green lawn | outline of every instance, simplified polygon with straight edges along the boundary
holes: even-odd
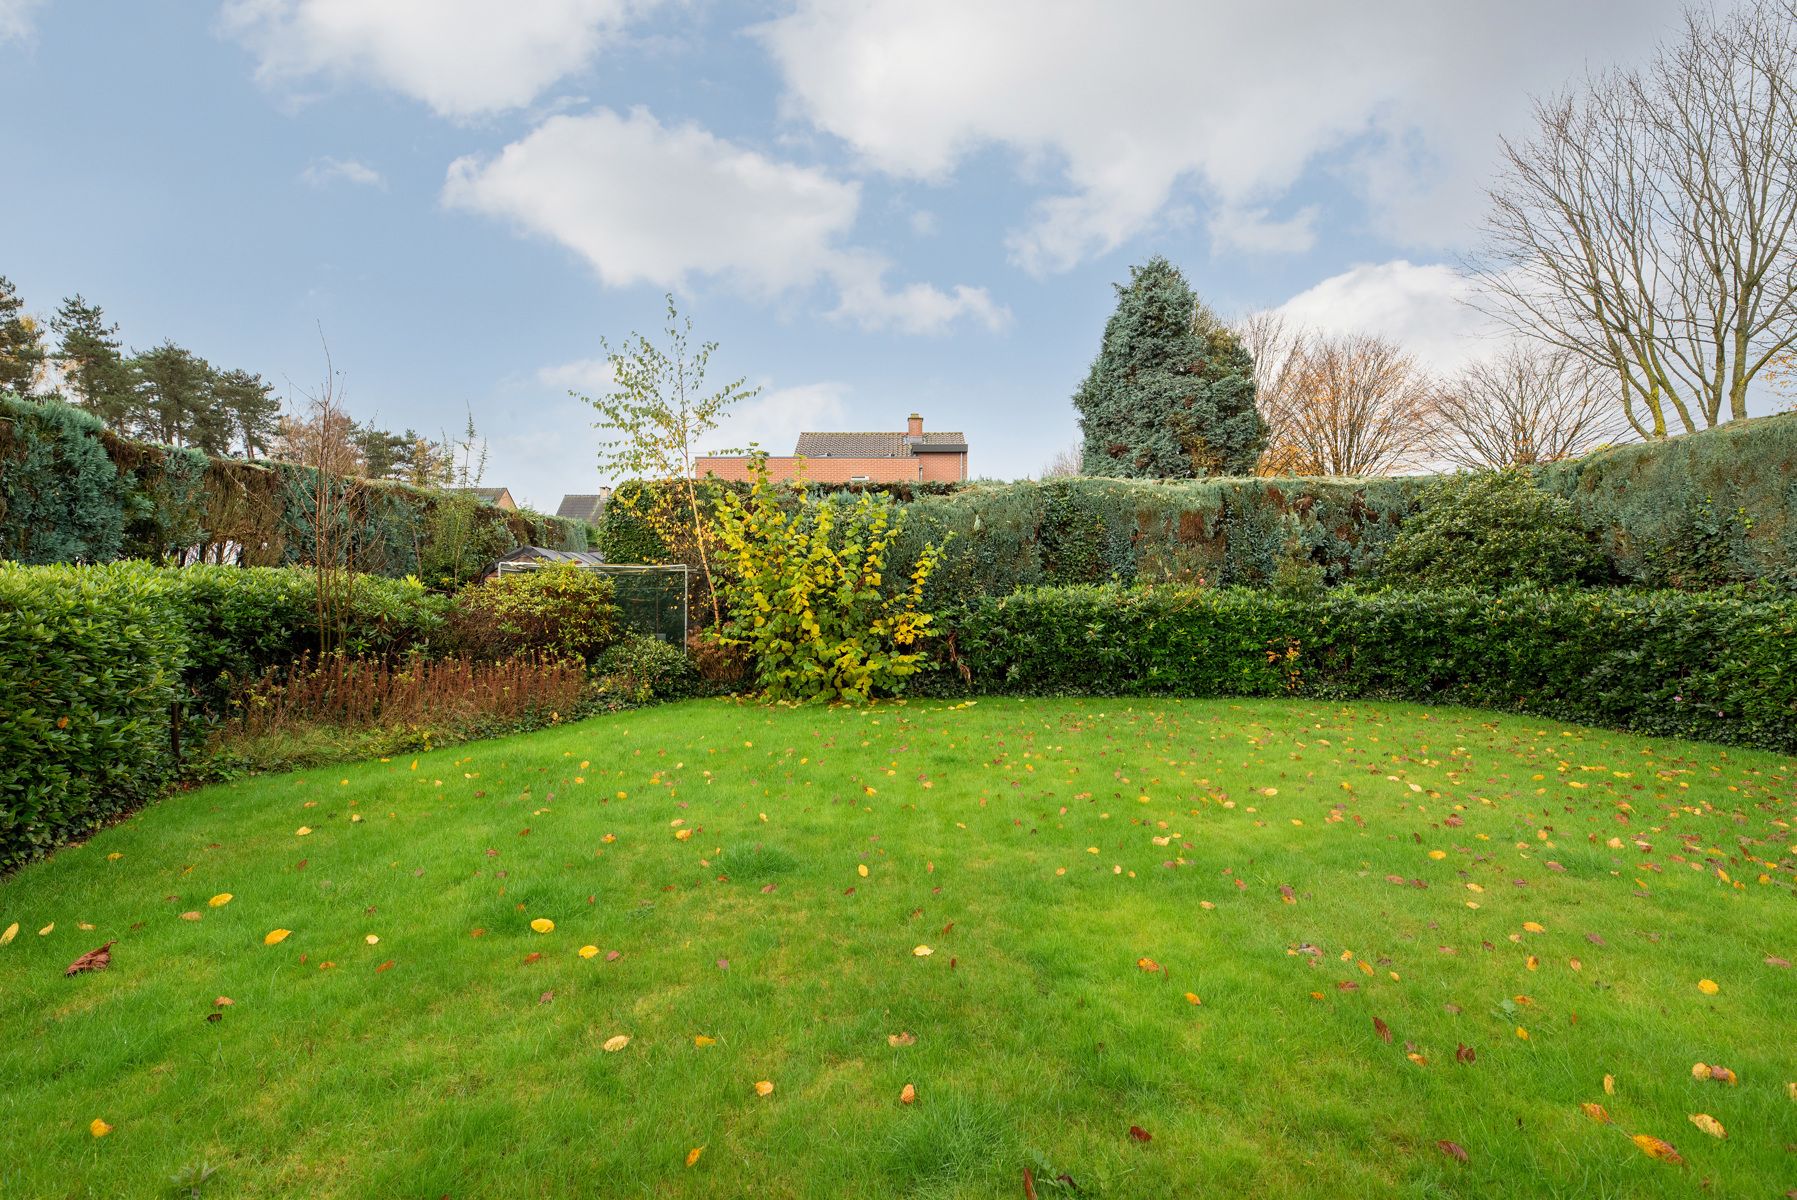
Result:
[[[984,700],[796,710],[703,700],[405,759],[246,781],[182,795],[0,884],[0,928],[22,926],[0,955],[0,1197],[172,1195],[171,1175],[206,1162],[215,1197],[1022,1196],[1028,1166],[1038,1194],[1141,1196],[1775,1196],[1797,1185],[1797,984],[1796,763],[1767,754],[1649,740],[1473,711],[1373,704]],[[114,938],[111,969],[65,979],[67,963]],[[1638,1132],[1670,1141],[1685,1163],[1654,1160],[1630,1140]],[[1698,1061],[1732,1069],[1739,1086],[1692,1077]],[[1700,1132],[1690,1115],[1710,1114],[1728,1137]]]

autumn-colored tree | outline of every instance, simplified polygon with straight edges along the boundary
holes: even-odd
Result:
[[[1259,468],[1263,474],[1375,475],[1419,461],[1429,444],[1436,397],[1433,382],[1416,360],[1388,339],[1366,334],[1311,335],[1290,333],[1278,366],[1267,368],[1276,381],[1262,396],[1263,416],[1272,434]]]
[[[715,627],[724,619],[711,571],[713,534],[704,515],[694,475],[694,460],[701,452],[701,440],[716,429],[731,407],[760,393],[741,377],[707,393],[703,379],[716,342],[706,342],[690,350],[691,318],[681,318],[671,294],[666,297],[665,343],[659,345],[637,332],[617,351],[602,339],[612,380],[612,390],[597,396],[570,393],[593,406],[600,416],[594,427],[611,435],[599,443],[600,474],[616,481],[633,479],[670,485],[639,489],[631,500],[612,502],[630,504],[671,551],[689,547],[698,559]]]

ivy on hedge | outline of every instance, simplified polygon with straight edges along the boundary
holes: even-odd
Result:
[[[32,401],[0,393],[0,558],[26,563],[105,562],[121,558],[193,557],[205,562],[232,559],[251,566],[279,566],[311,561],[316,533],[310,516],[316,493],[316,472],[295,464],[208,457],[196,451],[132,441],[112,434],[90,415],[55,401]],[[469,496],[381,481],[332,477],[341,537],[358,571],[393,577],[416,575],[435,586],[454,587],[520,544],[582,551],[588,545],[583,523],[527,512],[501,510]]]
[[[1686,737],[1797,752],[1797,599],[1751,599],[1724,593],[1521,591],[1370,592],[1342,587],[1314,601],[1298,601],[1255,590],[1104,585],[1024,589],[1010,596],[974,598],[937,615],[948,648],[935,673],[912,690],[939,693],[1262,696],[1411,700],[1524,712],[1655,735]]]

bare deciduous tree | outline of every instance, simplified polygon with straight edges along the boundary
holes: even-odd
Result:
[[[1436,400],[1431,448],[1435,456],[1459,467],[1480,470],[1552,461],[1583,454],[1628,432],[1618,401],[1615,375],[1568,351],[1518,343],[1491,358],[1471,363],[1441,388]]]
[[[1083,443],[1077,443],[1056,453],[1043,467],[1039,473],[1042,480],[1076,477],[1083,473]]]
[[[1797,6],[1793,0],[1754,0],[1726,16],[1702,6],[1689,10],[1681,38],[1662,48],[1648,68],[1594,76],[1580,91],[1536,102],[1537,132],[1530,141],[1504,142],[1505,168],[1492,189],[1483,256],[1470,267],[1496,301],[1492,310],[1519,332],[1575,354],[1616,375],[1623,414],[1641,436],[1658,437],[1745,417],[1749,385],[1771,360],[1797,343]]]
[[[1233,330],[1253,358],[1256,399],[1266,430],[1265,444],[1256,470],[1261,475],[1317,473],[1291,436],[1292,418],[1299,405],[1299,381],[1311,334],[1275,310],[1265,310],[1251,314],[1236,323]]]
[[[1414,358],[1388,339],[1366,334],[1317,335],[1282,330],[1261,348],[1278,361],[1267,364],[1269,387],[1258,394],[1271,432],[1260,466],[1262,474],[1373,475],[1417,463],[1428,448],[1435,401],[1435,384]]]

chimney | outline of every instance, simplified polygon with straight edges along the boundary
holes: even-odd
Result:
[[[913,412],[909,417],[908,422],[907,437],[913,439],[920,439],[923,434],[923,421],[920,414]]]

